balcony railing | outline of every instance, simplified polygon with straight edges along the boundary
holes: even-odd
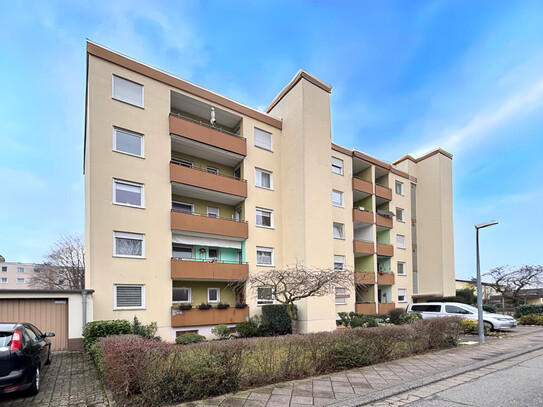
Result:
[[[192,118],[190,118],[179,113],[175,113],[171,112],[170,116],[187,121],[191,123],[197,124],[200,126],[206,127],[206,128],[226,134],[240,139],[245,140],[245,138],[239,135],[223,129],[219,127],[213,126],[207,123],[200,120],[196,120]]]
[[[378,312],[381,314],[385,314],[396,307],[395,303],[391,302],[392,303],[387,303],[379,302],[378,305]]]
[[[249,315],[249,307],[241,308],[237,308],[231,306],[231,307],[224,309],[211,308],[206,310],[202,310],[195,308],[188,310],[180,311],[172,308],[171,325],[173,327],[197,326],[204,325],[231,324],[245,321]]]
[[[389,229],[393,227],[393,220],[392,218],[388,216],[384,216],[378,213],[376,215],[376,222],[377,226],[386,227],[384,228],[389,228]]]
[[[248,279],[249,271],[248,263],[231,261],[216,259],[207,259],[185,258],[172,257],[171,262],[171,277],[177,279],[193,279],[231,281],[243,281]]]
[[[375,275],[373,272],[365,272],[355,271],[355,284],[366,285],[371,285],[375,284],[376,280]]]
[[[354,240],[353,243],[353,248],[355,253],[368,254],[373,254],[374,252],[374,243],[371,241]]]
[[[377,277],[377,281],[378,285],[394,285],[395,283],[395,277],[393,273],[389,272],[380,271]]]
[[[389,201],[392,199],[392,190],[386,186],[380,185],[376,183],[375,188],[376,186],[376,190],[375,192],[378,197],[385,199]]]
[[[355,311],[356,313],[365,314],[376,314],[377,312],[377,308],[375,303],[373,302],[369,302],[371,303],[356,303],[355,306]]]
[[[171,229],[211,234],[248,239],[248,225],[246,221],[237,220],[228,218],[223,218],[189,212],[177,209],[172,209],[171,214]]]
[[[373,183],[364,179],[356,177],[352,177],[352,184],[353,190],[357,190],[369,194],[373,194]]]
[[[392,245],[388,244],[377,243],[377,254],[381,256],[392,257],[394,254],[394,248]]]
[[[373,212],[357,209],[359,208],[354,208],[353,211],[353,221],[362,223],[371,224],[373,223]]]

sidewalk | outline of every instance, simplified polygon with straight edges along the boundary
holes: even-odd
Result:
[[[352,407],[367,404],[445,379],[513,358],[543,348],[543,327],[519,327],[505,338],[488,338],[485,345],[467,345],[432,353],[402,359],[362,368],[349,370],[327,375],[276,384],[195,402],[175,405],[177,407],[210,406],[277,407],[327,406],[342,407]],[[469,340],[478,340],[475,335]]]

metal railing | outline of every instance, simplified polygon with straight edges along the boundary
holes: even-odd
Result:
[[[214,175],[221,176],[227,178],[232,179],[243,182],[248,182],[244,179],[241,179],[241,178],[229,175],[224,174],[219,172],[214,172],[210,171],[206,168],[201,167],[192,165],[190,166],[183,163],[174,159],[171,159],[170,163],[188,168],[207,173]]]
[[[238,222],[241,223],[247,223],[247,221],[245,220],[240,220],[233,218],[229,218],[223,217],[207,214],[203,214],[195,212],[188,211],[181,209],[172,208],[171,210],[172,212],[181,213],[198,216],[201,216],[214,219],[219,219]]]
[[[249,263],[245,262],[238,261],[232,260],[226,260],[211,258],[200,258],[176,257],[172,257],[171,260],[178,261],[190,261],[195,262],[210,263],[227,264],[231,264],[246,265]]]
[[[210,129],[214,130],[239,139],[245,140],[245,138],[244,137],[226,130],[222,129],[223,128],[213,126],[204,122],[200,120],[196,120],[183,115],[179,113],[175,113],[171,112],[170,115],[183,120],[206,127]]]

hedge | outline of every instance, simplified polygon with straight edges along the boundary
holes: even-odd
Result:
[[[521,305],[516,308],[516,312],[515,317],[519,318],[525,315],[543,315],[543,304],[535,305],[537,304],[527,304],[525,305]]]
[[[99,339],[98,351],[93,355],[102,365],[102,371],[108,386],[123,403],[135,405],[155,405],[165,403],[183,402],[210,397],[242,389],[332,372],[372,364],[438,349],[454,346],[462,329],[459,318],[442,318],[429,320],[420,320],[410,324],[370,329],[356,329],[310,334],[204,342],[188,346],[182,346],[131,336],[112,336]]]
[[[262,323],[263,329],[270,332],[266,332],[261,336],[272,335],[283,335],[291,333],[292,331],[291,319],[287,313],[284,305],[280,304],[276,304],[272,305],[264,305],[262,308]]]
[[[100,338],[115,335],[123,335],[132,334],[147,338],[160,339],[160,337],[155,337],[157,329],[157,323],[153,322],[148,325],[144,325],[139,322],[138,318],[135,315],[132,323],[126,320],[105,320],[90,322],[86,324],[83,332],[84,344],[85,350],[90,351],[91,346]]]
[[[528,315],[524,315],[519,318],[518,322],[522,325],[543,325],[543,315],[539,315],[532,314]]]

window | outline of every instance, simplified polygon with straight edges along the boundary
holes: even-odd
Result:
[[[398,233],[397,238],[397,248],[404,249],[406,248],[405,243],[405,236],[403,235],[399,235]]]
[[[8,282],[8,278],[1,278],[1,283],[3,284],[7,284]]]
[[[17,284],[23,284],[25,283],[25,279],[23,278],[17,278]]]
[[[272,266],[273,266],[274,262],[274,249],[272,248],[258,247],[256,248],[257,252],[257,265]]]
[[[345,266],[345,256],[341,255],[334,255],[334,269],[337,270],[344,270]]]
[[[397,274],[400,275],[406,275],[406,271],[405,264],[404,262],[397,262]]]
[[[143,258],[145,255],[145,236],[142,234],[129,233],[121,232],[114,232],[114,256],[125,257],[138,257]]]
[[[255,184],[256,186],[268,189],[273,189],[273,176],[272,172],[271,172],[257,168],[255,168]]]
[[[337,239],[344,239],[344,224],[334,222],[333,225],[333,237]]]
[[[257,226],[273,228],[273,211],[260,208],[256,208],[256,224]]]
[[[210,303],[218,303],[220,300],[220,289],[218,288],[208,288],[207,291],[207,302]]]
[[[64,279],[60,279],[59,281],[59,285],[64,285],[65,281]]]
[[[395,188],[396,194],[403,195],[404,195],[404,184],[402,182],[398,181],[396,181],[395,184]]]
[[[176,163],[176,164],[190,168],[193,168],[194,164],[192,161],[176,158],[172,158],[172,162]]]
[[[114,285],[114,309],[145,309],[145,285]]]
[[[1,269],[2,272],[7,272],[7,266],[2,266]]]
[[[259,147],[267,150],[272,151],[272,134],[266,131],[259,129],[255,127],[254,138],[254,146]]]
[[[24,267],[17,267],[17,273],[24,273]]]
[[[207,216],[213,218],[219,218],[219,208],[215,207],[209,207],[208,205],[207,210]]]
[[[172,203],[172,209],[179,212],[186,213],[193,213],[194,211],[194,205],[190,203],[186,203],[174,201]]]
[[[207,172],[213,174],[218,175],[219,173],[219,169],[214,167],[208,166],[206,168]]]
[[[333,190],[332,193],[332,202],[334,206],[338,206],[343,207],[343,192],[335,190]]]
[[[343,175],[343,160],[333,157],[331,157],[332,172],[341,175]]]
[[[406,297],[406,289],[398,289],[398,302],[407,302]]]
[[[405,222],[404,215],[404,209],[400,208],[396,208],[396,220],[401,222]]]
[[[346,304],[346,301],[349,296],[349,294],[347,292],[346,288],[340,287],[336,287],[335,292],[335,304]]]
[[[185,287],[173,287],[172,294],[172,301],[175,303],[188,303],[192,302],[191,293],[191,288]]]
[[[114,189],[114,203],[119,204],[140,207],[144,207],[144,188],[143,184],[117,180],[113,179]]]
[[[275,304],[275,301],[273,289],[274,288],[265,286],[263,287],[258,287],[257,290],[257,305]]]
[[[113,74],[113,98],[142,108],[144,107],[144,98],[143,85],[134,82],[120,77]]]
[[[218,259],[219,257],[219,249],[217,248],[209,248],[208,251],[208,257],[211,259]]]
[[[122,129],[114,128],[113,150],[119,152],[140,157],[143,157],[144,153],[143,135],[135,133]]]
[[[446,305],[445,307],[445,311],[446,313],[461,314],[473,314],[473,313],[467,310],[457,306],[450,305]]]
[[[172,254],[174,258],[184,258],[191,259],[192,257],[192,249],[191,247],[187,247],[173,246],[173,254]]]
[[[34,282],[34,284],[39,284],[43,281],[40,279],[36,279],[35,277]]]

